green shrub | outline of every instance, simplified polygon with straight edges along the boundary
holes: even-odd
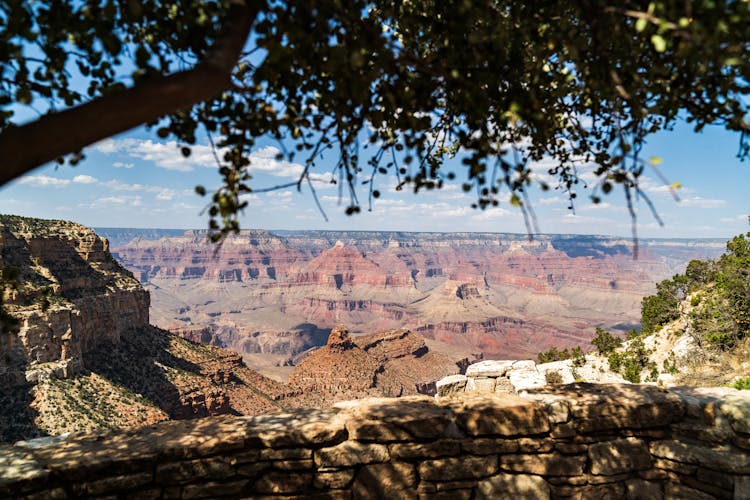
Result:
[[[549,385],[562,384],[563,380],[562,376],[559,371],[553,370],[548,370],[545,374],[546,383]]]
[[[678,373],[674,352],[670,352],[668,356],[664,359],[663,364],[663,368],[664,372],[670,374],[674,375]]]
[[[646,380],[650,381],[655,381],[658,376],[658,371],[656,366],[649,358],[650,352],[645,346],[644,341],[640,338],[636,338],[630,342],[627,348],[623,352],[613,351],[608,356],[610,368],[613,372],[620,373],[625,379],[632,383],[641,383],[641,372],[646,369],[650,369],[650,373]]]
[[[540,364],[569,359],[571,355],[567,348],[560,351],[554,346],[547,351],[540,352],[537,356],[538,360]]]
[[[614,351],[609,354],[608,359],[609,365],[611,371],[619,373],[622,366],[623,358],[623,354],[616,351]]]
[[[640,337],[643,333],[634,328],[631,328],[631,329],[627,331],[625,335],[627,340],[631,340]]]
[[[685,289],[684,285],[685,277],[682,275],[675,275],[672,280],[664,280],[657,285],[657,293],[643,298],[641,312],[642,331],[645,333],[651,333],[657,330],[662,326],[679,317],[679,306],[680,300],[684,297]]]
[[[586,361],[585,355],[583,351],[580,346],[575,346],[571,352],[572,364],[576,367],[581,367],[585,365]]]
[[[591,342],[596,348],[598,353],[601,355],[609,354],[616,348],[622,346],[622,339],[614,336],[609,332],[599,327],[595,329],[596,335]]]
[[[624,362],[623,366],[622,373],[621,373],[624,379],[632,383],[641,383],[641,366],[636,363],[633,359],[627,358]]]
[[[730,386],[736,388],[734,389],[743,390],[750,390],[750,376],[746,377],[735,380]]]

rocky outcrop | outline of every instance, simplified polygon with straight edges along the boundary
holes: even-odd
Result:
[[[423,337],[408,330],[387,331],[361,336],[351,336],[344,326],[340,325],[332,330],[326,345],[311,352],[297,364],[289,378],[289,393],[282,402],[289,406],[311,405],[322,407],[347,399],[377,396],[404,396],[421,392],[434,394],[434,381],[446,375],[458,372],[459,366],[445,355],[433,352],[428,348]]]
[[[303,265],[301,270],[294,276],[293,281],[300,284],[312,284],[339,289],[343,286],[365,285],[375,287],[402,287],[415,286],[409,271],[402,262],[394,268],[383,268],[368,258],[355,248],[345,246],[341,241],[337,241],[333,248],[323,251],[320,255]]]
[[[63,221],[48,221],[11,216],[0,216],[0,266],[2,281],[3,330],[0,334],[0,372],[3,389],[0,393],[0,442],[38,435],[137,427],[168,419],[180,419],[226,414],[253,414],[279,407],[273,400],[283,393],[278,384],[247,368],[239,355],[180,339],[149,325],[149,295],[137,280],[109,255],[107,241],[86,227]],[[183,334],[208,340],[208,332],[192,330]]]
[[[109,253],[107,241],[86,227],[63,221],[47,221],[10,216],[0,216],[0,269],[13,270],[14,280],[5,284],[4,309],[19,321],[14,346],[9,346],[11,352],[22,353],[26,377],[32,382],[53,372],[56,377],[68,377],[83,369],[83,357],[100,343],[118,343],[122,337],[148,324],[149,296],[132,274],[115,261]]]
[[[140,280],[145,283],[153,279],[204,280],[224,283],[236,281],[241,282],[255,280],[276,279],[277,274],[285,275],[291,273],[296,262],[311,259],[310,254],[302,249],[289,247],[282,239],[272,235],[266,230],[241,231],[240,236],[226,239],[219,252],[209,241],[205,232],[199,231],[187,231],[180,236],[165,236],[155,240],[143,238],[136,238],[127,243],[116,248],[116,256],[137,274]]]
[[[0,496],[19,497],[112,496],[138,498],[227,498],[280,496],[304,498],[570,498],[713,498],[744,499],[750,490],[750,392],[729,390],[662,390],[651,386],[574,384],[530,391],[527,397],[496,394],[477,394],[435,399],[422,396],[343,402],[330,409],[308,409],[243,418],[224,418],[164,423],[134,432],[26,442],[0,448]]]
[[[541,364],[537,364],[530,360],[487,360],[468,365],[464,374],[445,377],[436,382],[436,394],[441,397],[466,392],[474,392],[508,394],[520,394],[552,384],[565,384],[582,381],[600,383],[629,383],[621,376],[597,367],[594,363],[577,367],[568,360]]]
[[[624,330],[639,323],[641,297],[653,292],[654,282],[673,274],[676,267],[695,257],[718,255],[724,243],[715,242],[643,241],[638,261],[632,260],[627,239],[581,236],[538,236],[532,242],[524,235],[468,233],[398,233],[310,231],[296,232],[251,230],[229,238],[218,250],[206,240],[206,233],[193,231],[156,240],[140,238],[116,248],[118,258],[142,280],[152,293],[154,322],[161,327],[236,325],[236,332],[244,338],[231,342],[221,336],[224,345],[260,352],[253,334],[259,332],[269,340],[275,333],[293,332],[296,325],[309,324],[326,331],[343,322],[355,333],[408,328],[431,338],[489,357],[528,358],[554,345],[561,348],[587,344],[596,325]],[[261,352],[277,351],[277,364],[295,355],[282,351],[285,341],[281,336],[276,349],[266,343]]]
[[[212,326],[184,325],[176,325],[166,329],[172,333],[189,341],[220,347],[224,347],[224,342],[217,334],[216,329]]]
[[[356,346],[348,332],[344,326],[340,325],[332,330],[327,341],[326,346],[329,351],[333,353],[343,353],[354,349]]]

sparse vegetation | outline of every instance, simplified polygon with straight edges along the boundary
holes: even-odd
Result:
[[[595,329],[596,334],[591,343],[596,347],[597,351],[600,355],[605,355],[611,353],[616,348],[622,346],[622,339],[614,336],[609,332],[599,327]]]
[[[545,373],[545,379],[547,384],[551,385],[558,384],[562,384],[563,380],[562,376],[560,372],[556,370],[550,370]]]
[[[649,370],[649,375],[645,381],[655,381],[658,376],[658,371],[655,364],[650,359],[651,352],[645,346],[644,342],[641,338],[637,338],[630,341],[624,351],[616,351],[614,350],[609,353],[608,360],[612,371],[619,373],[627,380],[633,383],[639,383],[643,380],[641,375],[644,370]]]
[[[664,359],[663,364],[663,372],[669,374],[674,375],[678,373],[675,356],[674,352],[670,352],[668,356]]]
[[[717,261],[707,260],[694,260],[689,263],[684,274],[675,275],[671,280],[665,280],[657,285],[657,293],[642,300],[642,316],[643,332],[652,333],[665,324],[678,318],[680,314],[680,302],[692,294],[689,300],[691,308],[687,316],[689,323],[688,333],[693,337],[699,346],[724,350],[730,349],[746,336],[750,327],[750,243],[749,234],[737,236],[727,243],[727,250]]]
[[[585,354],[580,346],[577,346],[572,349],[571,354],[572,365],[575,367],[581,367],[585,365],[586,361]]]
[[[553,347],[546,351],[540,352],[537,357],[539,363],[546,363],[564,360],[569,359],[571,355],[567,348],[562,350],[558,350],[558,348],[553,346]]]

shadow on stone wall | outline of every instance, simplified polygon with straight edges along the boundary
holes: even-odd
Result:
[[[229,417],[165,423],[132,431],[0,447],[0,496],[16,497],[28,494],[40,497],[114,495],[129,498],[409,498],[493,499],[500,498],[694,498],[746,499],[750,490],[750,393],[723,388],[663,390],[650,386],[572,384],[528,392],[528,397],[483,393],[434,399],[422,396],[342,402],[330,409],[306,409],[247,417]]]

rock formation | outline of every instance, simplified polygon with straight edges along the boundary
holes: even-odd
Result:
[[[280,385],[247,368],[238,354],[189,342],[149,325],[149,295],[132,275],[113,259],[108,250],[108,243],[89,228],[65,221],[47,221],[11,216],[0,216],[0,269],[2,273],[2,294],[3,330],[0,334],[0,370],[4,388],[0,395],[0,441],[42,434],[140,426],[170,418],[176,419],[225,414],[253,414],[277,407],[273,400],[283,393]]]
[[[627,240],[589,236],[538,236],[531,243],[525,235],[462,233],[452,234],[250,230],[228,239],[219,250],[206,241],[205,233],[193,231],[151,240],[140,237],[115,249],[117,258],[138,276],[152,294],[152,318],[158,326],[178,329],[210,326],[224,331],[218,334],[222,344],[246,354],[271,353],[279,366],[308,348],[325,344],[324,334],[313,339],[298,326],[303,324],[326,332],[342,322],[355,334],[406,328],[443,343],[460,358],[470,353],[483,353],[486,357],[525,358],[553,346],[568,347],[587,344],[596,325],[625,331],[639,322],[641,297],[653,292],[655,281],[670,275],[693,258],[717,255],[725,245],[718,241],[643,240],[638,261],[633,260]],[[307,340],[292,340],[303,335]]]
[[[4,281],[5,294],[3,303],[5,310],[18,320],[18,334],[9,337],[17,346],[9,346],[9,351],[19,353],[25,372],[24,377],[13,376],[13,380],[35,379],[48,372],[63,377],[74,375],[83,368],[82,361],[86,354],[102,342],[118,343],[121,338],[148,324],[149,296],[132,274],[114,260],[108,250],[108,242],[86,227],[63,221],[45,221],[3,215],[0,219],[0,267],[5,275],[12,271],[13,279]]]
[[[168,419],[187,419],[227,414],[252,415],[282,407],[329,406],[333,402],[354,397],[434,393],[434,381],[460,369],[453,359],[431,350],[423,337],[406,329],[353,337],[342,327],[329,332],[308,323],[296,324],[291,331],[268,333],[257,331],[245,336],[230,324],[189,325],[178,323],[172,327],[178,336],[149,325],[149,295],[131,273],[120,266],[109,253],[107,241],[81,225],[62,221],[47,221],[0,215],[0,268],[4,277],[2,313],[18,320],[17,328],[0,333],[0,373],[6,383],[0,399],[0,441],[37,435],[136,427]],[[243,349],[262,355],[291,353],[294,372],[287,387],[248,368],[239,354],[217,347],[229,344],[242,346],[250,337],[255,343]],[[352,262],[365,256],[339,245],[334,251],[349,256],[334,272],[356,269]],[[359,277],[346,275],[341,286],[358,286]],[[328,345],[302,356],[324,338]],[[320,270],[328,266],[323,258],[311,268]],[[182,306],[179,314],[192,314],[191,306]],[[222,271],[215,275],[219,279],[227,274]]]
[[[420,393],[435,394],[434,381],[446,375],[459,372],[459,366],[448,357],[431,351],[427,346],[424,338],[408,330],[402,330],[352,337],[344,326],[340,325],[332,330],[326,345],[311,352],[296,365],[288,381],[289,392],[282,403],[289,406],[328,406],[336,401],[373,396],[396,397]]]

